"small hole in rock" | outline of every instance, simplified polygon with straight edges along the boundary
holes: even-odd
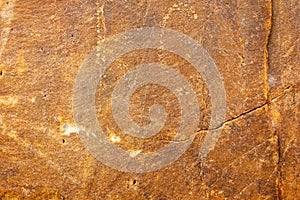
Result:
[[[138,182],[136,180],[133,180],[133,185],[134,185]]]
[[[65,143],[66,142],[65,139],[62,139],[62,142]]]
[[[0,70],[0,76],[3,76],[3,72],[4,71]]]

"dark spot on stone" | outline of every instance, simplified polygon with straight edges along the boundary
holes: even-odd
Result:
[[[147,200],[149,198],[149,194],[150,193],[146,192],[145,191],[144,196]]]

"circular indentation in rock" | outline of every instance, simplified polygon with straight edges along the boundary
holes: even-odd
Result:
[[[105,40],[91,52],[85,60],[77,76],[74,88],[73,105],[73,112],[76,124],[80,127],[79,136],[90,152],[95,157],[103,163],[115,169],[127,172],[143,173],[157,170],[175,161],[186,151],[193,140],[199,121],[199,107],[195,94],[187,80],[176,71],[162,64],[154,63],[139,64],[136,68],[126,74],[117,84],[112,95],[112,110],[114,119],[122,131],[135,137],[147,138],[152,136],[159,131],[164,124],[165,110],[160,106],[156,106],[150,110],[151,123],[143,127],[134,123],[129,114],[129,110],[130,98],[134,91],[147,84],[158,84],[168,88],[175,94],[180,103],[181,111],[181,121],[179,130],[173,141],[154,152],[139,152],[134,154],[115,145],[107,138],[100,125],[96,115],[96,107],[95,96],[98,83],[111,63],[119,57],[131,51],[149,48],[167,50],[182,57],[192,64],[198,72],[203,78],[208,88],[210,94],[212,107],[210,125],[210,129],[220,126],[224,120],[226,112],[226,108],[225,91],[221,76],[214,62],[205,49],[192,39],[185,35],[172,30],[155,27],[143,27],[145,28],[136,29],[125,32]],[[220,135],[220,128],[214,131],[210,131],[205,138],[200,150],[200,156],[204,157],[212,150]]]

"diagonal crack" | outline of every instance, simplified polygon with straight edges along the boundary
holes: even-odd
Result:
[[[297,86],[293,85],[290,85],[285,89],[278,95],[270,100],[269,100],[262,104],[256,107],[242,113],[225,121],[220,125],[216,127],[204,129],[201,129],[197,130],[197,132],[189,137],[184,139],[172,140],[161,140],[159,141],[176,143],[186,142],[190,140],[199,134],[204,131],[214,131],[222,128],[233,121],[240,119],[242,117],[253,113],[268,106],[291,91]],[[278,151],[280,150],[280,146],[278,146]],[[278,139],[277,143],[279,144],[280,142]],[[276,135],[277,138],[280,136]]]
[[[197,133],[202,131],[206,131],[215,130],[222,128],[229,123],[233,121],[237,120],[242,117],[246,115],[250,114],[265,107],[270,105],[273,101],[275,101],[283,96],[287,93],[291,91],[295,87],[294,85],[290,85],[285,89],[278,95],[270,100],[268,100],[262,104],[255,107],[242,113],[227,120],[223,122],[218,126],[216,127],[205,129],[201,129],[197,130]]]

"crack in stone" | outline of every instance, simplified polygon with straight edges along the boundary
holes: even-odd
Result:
[[[280,138],[280,134],[278,131],[274,130],[274,136],[278,137],[277,138],[277,153],[278,157],[277,166],[276,165],[278,175],[277,176],[276,183],[276,187],[277,197],[279,200],[283,199],[282,195],[282,191],[281,187],[282,183],[282,174],[281,170],[282,162],[282,157],[281,153],[282,153]],[[271,66],[270,59],[269,60],[270,44],[272,43],[271,39],[272,41],[273,28],[275,16],[274,15],[274,4],[273,0],[270,0],[270,4],[271,8],[270,13],[271,17],[269,27],[269,34],[268,34],[266,50],[267,50],[266,55],[267,60],[266,67],[267,67],[266,71],[265,84],[268,84],[268,78],[269,67]],[[268,101],[270,90],[269,84],[267,87],[268,90],[267,95],[267,99]],[[292,88],[290,87],[287,89],[289,90]],[[285,93],[286,89],[285,91],[282,93]]]
[[[185,139],[179,140],[165,140],[161,139],[160,141],[165,142],[178,143],[185,142],[193,138],[202,132],[210,131],[214,131],[223,128],[229,123],[233,121],[237,120],[244,116],[252,113],[264,108],[268,106],[275,101],[280,98],[287,94],[289,92],[293,90],[296,86],[294,85],[290,85],[280,93],[280,94],[268,101],[267,101],[260,105],[251,109],[240,114],[225,121],[220,125],[216,127],[205,129],[198,129],[196,133]],[[280,137],[278,135],[274,135],[278,138]]]
[[[252,113],[269,105],[275,101],[279,98],[283,96],[289,92],[294,88],[294,85],[290,85],[285,89],[278,95],[270,100],[268,100],[262,104],[251,109],[242,113],[227,120],[221,123],[219,126],[211,128],[205,129],[201,129],[197,130],[197,133],[204,131],[210,131],[217,130],[224,127],[224,126],[233,121],[237,120],[242,117],[244,116]]]
[[[270,17],[267,23],[267,27],[268,31],[266,39],[266,43],[264,53],[265,60],[264,58],[265,65],[264,82],[265,87],[264,88],[264,94],[266,99],[268,100],[269,96],[270,88],[268,79],[269,75],[270,61],[269,56],[269,52],[271,40],[273,32],[273,4],[272,0],[270,0],[270,8],[269,13],[270,11]]]
[[[281,156],[282,152],[281,143],[278,131],[275,131],[275,133],[277,136],[277,149],[278,155],[277,168],[277,172],[278,176],[277,177],[276,184],[277,196],[279,200],[283,199],[282,194],[282,188],[281,190],[282,182],[282,154]]]

